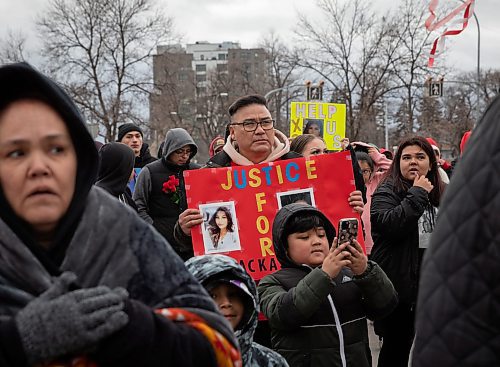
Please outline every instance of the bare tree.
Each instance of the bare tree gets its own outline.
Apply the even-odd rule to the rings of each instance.
[[[281,131],[285,132],[289,130],[288,111],[288,105],[297,94],[297,90],[290,89],[291,86],[299,84],[298,79],[298,75],[299,61],[296,56],[273,31],[260,42],[260,47],[264,49],[268,56],[269,67],[267,87],[269,91],[277,91],[270,95],[269,105],[272,113],[276,118],[276,128]]]
[[[424,96],[424,82],[427,77],[441,70],[430,70],[427,66],[427,53],[430,49],[433,41],[430,37],[430,33],[423,26],[426,16],[428,15],[427,10],[422,1],[409,0],[405,0],[398,10],[395,14],[395,27],[399,40],[398,57],[392,61],[392,66],[396,81],[392,89],[388,90],[389,93],[401,96],[402,100],[407,105],[404,109],[406,116],[400,115],[400,132],[405,135],[414,132],[416,128],[415,124],[417,115],[418,103]]]
[[[329,86],[333,86],[335,98],[343,100],[347,105],[347,135],[354,139],[362,138],[364,133],[372,131],[370,124],[374,124],[376,112],[375,105],[391,86],[391,65],[396,57],[399,39],[395,35],[393,29],[394,24],[383,18],[379,20],[371,8],[369,2],[357,0],[342,3],[337,0],[316,0],[325,17],[326,21],[323,26],[302,16],[299,27],[296,32],[303,44],[307,45],[302,51],[301,65],[316,72],[324,78]]]
[[[5,38],[0,40],[0,63],[9,63],[25,61],[26,57],[26,37],[23,33],[9,30]]]
[[[104,127],[106,141],[114,140],[119,125],[125,122],[144,124],[147,113],[147,97],[152,85],[150,71],[151,56],[159,43],[165,43],[172,35],[172,20],[155,7],[153,0],[50,0],[49,5],[37,23],[44,45],[43,52],[54,78],[66,87],[89,121]]]

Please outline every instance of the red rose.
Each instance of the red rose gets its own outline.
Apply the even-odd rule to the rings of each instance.
[[[170,175],[172,176],[169,176],[169,180],[164,182],[162,186],[162,191],[168,194],[169,193],[175,193],[177,192],[177,188],[180,182],[174,175]]]

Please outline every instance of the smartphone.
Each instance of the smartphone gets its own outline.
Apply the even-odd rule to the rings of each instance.
[[[338,245],[342,244],[346,242],[350,242],[350,244],[354,244],[352,241],[356,239],[358,234],[358,218],[343,218],[339,220],[338,229]]]

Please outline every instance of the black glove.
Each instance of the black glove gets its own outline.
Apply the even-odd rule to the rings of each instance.
[[[31,302],[15,316],[15,320],[27,358],[29,363],[50,360],[60,356],[76,353],[95,345],[100,341],[124,327],[128,322],[128,317],[123,311],[124,301],[128,296],[127,290],[120,288],[112,290],[105,286],[99,286],[94,288],[80,289],[68,292],[69,286],[75,281],[76,277],[73,273],[64,272],[47,291]]]

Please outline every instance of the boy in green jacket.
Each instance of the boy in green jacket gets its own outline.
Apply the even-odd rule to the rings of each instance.
[[[334,227],[325,215],[310,205],[296,203],[285,206],[278,212],[273,224],[273,242],[276,256],[281,265],[282,269],[263,278],[258,285],[261,308],[270,323],[273,348],[286,358],[290,366],[345,366],[366,367],[371,366],[371,359],[366,318],[373,319],[383,317],[392,311],[397,303],[397,295],[392,284],[383,271],[375,262],[368,261],[358,242],[337,244]]]

